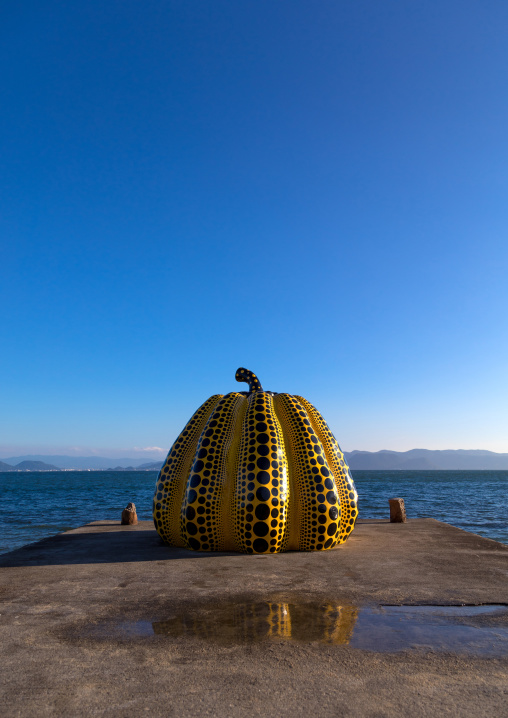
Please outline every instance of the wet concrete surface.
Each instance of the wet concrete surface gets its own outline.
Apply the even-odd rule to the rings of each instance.
[[[80,636],[99,640],[136,640],[141,637],[163,636],[201,640],[225,646],[286,641],[332,645],[349,645],[354,648],[379,652],[393,652],[407,650],[428,650],[477,656],[508,657],[508,607],[503,605],[438,607],[432,606],[399,606],[359,607],[339,604],[333,601],[298,602],[293,596],[290,603],[284,600],[259,602],[209,602],[189,603],[178,611],[168,608],[165,618],[128,620],[112,619],[82,627]]]
[[[3,678],[0,684],[0,708],[3,716],[174,715],[243,715],[389,716],[396,712],[419,716],[505,716],[508,696],[508,547],[427,518],[398,525],[383,521],[360,521],[347,544],[330,551],[259,556],[196,553],[162,546],[149,521],[128,527],[112,521],[98,522],[0,556],[0,658]]]

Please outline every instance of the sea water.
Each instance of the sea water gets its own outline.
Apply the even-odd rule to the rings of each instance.
[[[143,471],[61,471],[57,472],[18,472],[0,473],[0,554],[43,538],[96,520],[109,519],[119,520],[123,509],[130,502],[135,502],[139,520],[150,520],[152,501],[157,472]],[[388,498],[404,497],[408,518],[431,517],[477,534],[508,544],[508,471],[352,471],[359,496],[359,518],[389,518]]]

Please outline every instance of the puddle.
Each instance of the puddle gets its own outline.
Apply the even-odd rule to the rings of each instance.
[[[365,608],[360,613],[350,645],[360,649],[381,652],[395,652],[405,650],[423,650],[441,652],[464,653],[492,657],[508,656],[508,607],[504,605],[483,605],[481,606],[381,606],[377,608]]]
[[[388,605],[380,606],[378,609],[393,615],[408,615],[433,617],[442,616],[449,616],[459,618],[465,618],[483,615],[503,615],[503,612],[508,612],[508,606],[501,604],[487,604],[483,605],[466,606],[462,605],[446,605],[442,606],[436,605]]]
[[[493,657],[508,656],[508,607],[503,605],[459,606],[397,606],[359,607],[333,602],[297,602],[293,599],[286,601],[240,602],[226,602],[218,604],[191,604],[183,609],[168,610],[164,620],[120,621],[105,622],[87,627],[86,634],[88,638],[125,640],[152,637],[190,638],[223,645],[250,644],[273,641],[313,642],[326,645],[348,645],[354,648],[377,652],[396,652],[406,650],[421,650],[472,654]]]

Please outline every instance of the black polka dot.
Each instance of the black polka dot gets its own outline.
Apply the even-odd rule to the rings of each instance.
[[[256,463],[258,468],[264,470],[268,469],[270,466],[270,462],[268,458],[264,457],[259,457],[261,458],[258,458]]]
[[[265,486],[262,486],[257,489],[256,494],[257,499],[261,501],[267,501],[270,497],[270,493],[269,489]]]
[[[196,525],[192,522],[190,522],[186,524],[186,529],[189,534],[194,535],[197,533],[198,529]]]
[[[188,542],[191,548],[195,550],[199,550],[200,549],[200,545],[199,541],[192,537],[188,539]]]
[[[266,504],[259,504],[256,508],[255,513],[256,517],[261,520],[265,520],[270,514],[270,509],[268,505]]]
[[[253,547],[256,552],[263,552],[267,551],[269,546],[268,545],[267,541],[261,538],[257,538],[253,543]]]
[[[254,524],[253,531],[256,536],[262,537],[266,535],[268,533],[269,529],[268,525],[265,523],[260,521]]]
[[[190,520],[194,519],[195,515],[195,510],[192,506],[188,506],[186,510],[186,517],[189,521]]]
[[[259,471],[257,475],[257,479],[259,483],[267,485],[270,481],[270,476],[268,472],[264,471]]]

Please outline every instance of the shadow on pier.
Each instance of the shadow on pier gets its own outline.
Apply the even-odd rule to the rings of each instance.
[[[91,564],[165,561],[179,559],[200,559],[234,554],[199,552],[167,546],[162,542],[154,529],[141,529],[137,527],[123,527],[120,531],[118,522],[100,522],[100,531],[78,529],[53,536],[4,554],[0,555],[0,567],[8,567]]]

